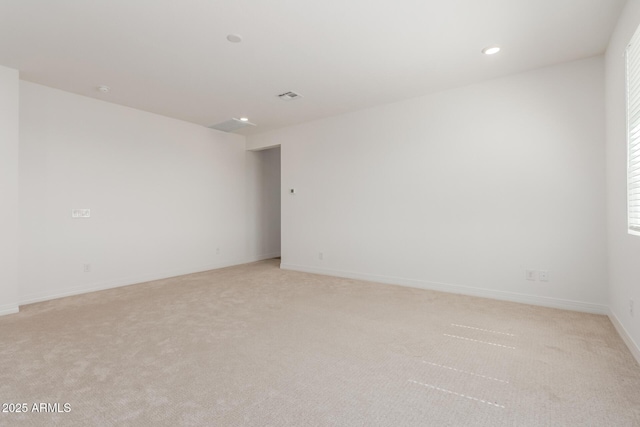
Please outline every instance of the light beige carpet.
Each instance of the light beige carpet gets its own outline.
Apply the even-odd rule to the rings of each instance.
[[[627,426],[640,425],[640,369],[606,317],[387,285],[280,270],[277,259],[24,306],[19,314],[0,317],[0,402],[28,404],[28,413],[0,413],[0,426],[129,426]],[[65,413],[31,412],[34,403],[59,403],[57,410],[71,409]]]

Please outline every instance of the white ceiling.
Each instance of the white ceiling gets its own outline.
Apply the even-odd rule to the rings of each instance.
[[[22,79],[207,126],[235,117],[247,116],[257,127],[238,133],[254,133],[446,89],[517,72],[603,53],[626,0],[180,0],[0,0],[0,65],[18,69]],[[481,55],[480,50],[490,44],[502,45],[502,52],[494,56]],[[302,99],[286,102],[275,96],[290,90],[304,95]],[[225,39],[229,33],[241,34],[244,42],[233,45]],[[111,86],[111,92],[105,95],[96,90],[99,84]]]

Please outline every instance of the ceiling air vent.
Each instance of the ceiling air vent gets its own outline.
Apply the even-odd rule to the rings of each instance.
[[[234,118],[217,124],[209,126],[209,128],[219,130],[225,132],[232,132],[248,126],[256,126],[253,123]]]
[[[302,97],[303,96],[299,94],[291,91],[277,95],[282,100],[288,101],[297,99]]]

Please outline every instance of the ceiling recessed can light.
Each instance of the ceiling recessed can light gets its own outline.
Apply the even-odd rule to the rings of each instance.
[[[110,87],[103,85],[97,87],[98,90],[103,93],[108,93],[110,91]]]
[[[501,48],[497,46],[490,46],[483,49],[482,48],[482,53],[488,55],[493,55],[497,53],[501,50]]]
[[[249,120],[249,119],[245,117],[241,117],[240,120],[244,122],[248,122]]]
[[[226,38],[229,42],[234,43],[238,43],[242,41],[242,37],[240,35],[236,34],[228,34]]]

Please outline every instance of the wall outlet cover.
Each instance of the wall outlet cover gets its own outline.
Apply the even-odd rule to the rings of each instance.
[[[72,218],[90,218],[90,209],[72,209]]]
[[[531,281],[536,281],[537,279],[537,274],[536,270],[528,269],[526,269],[525,272],[525,279]]]

